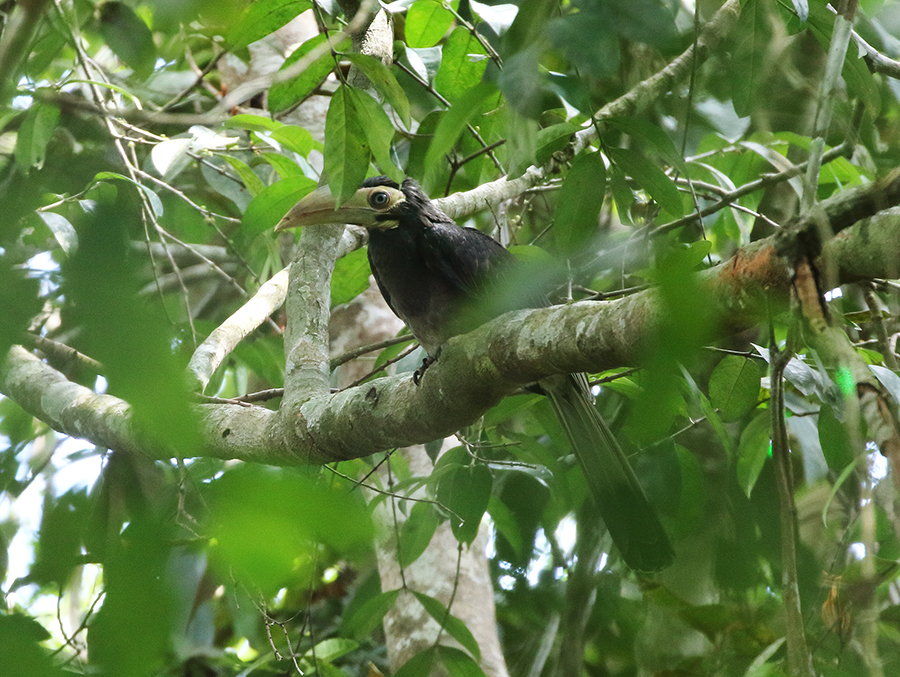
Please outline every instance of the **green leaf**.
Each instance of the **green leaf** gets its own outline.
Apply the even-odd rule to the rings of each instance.
[[[606,191],[606,170],[602,155],[598,152],[584,153],[576,158],[562,185],[554,214],[554,237],[561,251],[566,255],[577,253],[597,235],[599,215]]]
[[[299,176],[304,176],[302,169],[293,160],[286,156],[275,152],[264,152],[259,156],[274,168],[282,180],[288,178]]]
[[[451,517],[451,527],[455,537],[462,543],[471,544],[476,536],[491,495],[493,480],[490,470],[486,465],[480,463],[452,468],[438,482],[438,500],[456,515]]]
[[[413,506],[400,534],[398,546],[398,562],[401,567],[408,567],[422,555],[430,542],[439,524],[439,520],[433,505],[422,502],[416,502]]]
[[[362,128],[376,163],[382,172],[398,182],[402,182],[404,175],[403,171],[395,165],[391,157],[391,148],[395,130],[389,118],[380,105],[370,96],[364,92],[353,89],[347,90]]]
[[[281,144],[288,149],[300,155],[305,158],[314,147],[314,141],[310,132],[304,128],[292,125],[285,125],[276,129],[271,132],[271,138]]]
[[[378,627],[387,613],[394,605],[401,591],[398,589],[378,594],[361,605],[350,615],[343,618],[341,626],[343,634],[355,637],[365,637]]]
[[[228,469],[218,478],[203,487],[209,510],[209,524],[205,527],[216,540],[214,558],[223,574],[232,575],[262,589],[263,594],[272,594],[280,587],[291,582],[305,587],[316,578],[316,551],[322,547],[333,549],[338,557],[364,557],[373,534],[370,516],[360,496],[350,497],[344,490],[303,470],[274,469],[248,464]]]
[[[455,639],[479,661],[481,655],[478,643],[469,629],[460,619],[449,613],[445,605],[438,600],[422,593],[413,591],[413,593],[429,614]]]
[[[536,163],[541,166],[548,161],[553,153],[562,149],[567,145],[572,135],[579,130],[578,126],[569,122],[555,124],[538,130],[536,138]]]
[[[224,124],[225,128],[234,128],[252,131],[275,131],[285,126],[284,123],[279,122],[270,118],[259,115],[243,113],[235,115],[226,120]]]
[[[49,634],[43,626],[34,619],[21,613],[0,614],[0,673],[20,677],[61,677],[71,673],[64,673],[40,643],[49,638]]]
[[[355,108],[352,96],[347,87],[343,85],[336,90],[329,107],[326,118],[324,164],[329,187],[340,205],[355,193],[366,176],[369,163],[369,148]]]
[[[753,360],[735,355],[727,355],[719,363],[710,375],[709,394],[712,405],[719,409],[724,421],[735,421],[756,407],[762,375],[761,367]]]
[[[610,158],[624,173],[628,175],[639,185],[669,214],[676,217],[683,215],[683,204],[681,196],[675,184],[657,165],[640,154],[633,151],[619,148],[612,148],[607,151]]]
[[[383,95],[385,99],[393,108],[405,126],[409,129],[411,122],[410,105],[406,95],[394,76],[381,60],[371,56],[357,53],[347,53],[343,56],[359,69],[370,81],[375,88]]]
[[[359,647],[359,643],[351,639],[343,638],[329,638],[320,642],[312,649],[307,652],[304,657],[311,661],[314,657],[317,661],[331,662],[355,650]]]
[[[223,154],[222,157],[236,172],[251,196],[255,196],[262,192],[265,188],[265,184],[248,165],[239,159],[231,155]]]
[[[239,50],[279,29],[304,11],[311,8],[312,4],[310,0],[255,0],[246,9],[226,37],[226,41],[232,51]]]
[[[350,253],[337,261],[332,278],[331,295],[331,303],[332,307],[349,302],[368,288],[371,271],[368,260],[366,250],[362,248]]]
[[[324,54],[315,60],[297,76],[286,81],[276,83],[269,89],[268,96],[269,109],[275,112],[281,112],[303,101],[317,88],[333,69],[335,65],[335,58],[331,50],[327,50]],[[316,36],[304,42],[288,56],[279,71],[285,70],[317,48],[329,38],[323,33]],[[349,42],[344,41],[335,47],[336,52],[349,48]]]
[[[729,79],[732,84],[732,92],[734,108],[739,117],[749,116],[759,103],[757,98],[765,72],[764,58],[766,50],[771,41],[771,32],[768,26],[768,13],[764,4],[758,0],[747,0],[742,6],[739,19],[734,31],[735,46],[731,62],[732,74]]]
[[[665,131],[658,126],[640,118],[627,117],[623,118],[610,118],[605,121],[610,125],[634,138],[640,139],[648,143],[663,158],[671,165],[677,167],[680,171],[684,171],[684,163],[671,138]]]
[[[761,411],[744,429],[739,442],[737,466],[737,478],[739,484],[749,498],[770,451],[771,445],[771,434],[770,413]]]
[[[441,64],[435,77],[434,86],[449,102],[454,102],[466,92],[480,82],[488,63],[485,50],[476,37],[466,28],[460,26],[455,28],[443,46]]]
[[[405,34],[408,46],[414,48],[427,48],[436,45],[447,32],[452,24],[454,19],[453,14],[439,3],[432,0],[417,0],[409,8],[406,15]]]
[[[520,555],[523,554],[524,541],[516,519],[512,512],[509,508],[499,497],[492,495],[489,501],[488,510],[492,521],[499,534],[505,537],[513,551]],[[503,401],[507,401],[512,398],[508,398]]]
[[[137,76],[144,78],[152,74],[157,58],[157,54],[151,31],[144,21],[125,3],[110,1],[100,4],[100,32],[109,47],[123,63],[133,69]]]
[[[298,176],[282,180],[266,188],[252,199],[245,212],[242,219],[242,226],[248,235],[253,236],[275,227],[281,218],[303,197],[316,188],[316,181],[304,176]]]
[[[434,179],[445,162],[444,156],[451,151],[460,135],[468,123],[472,122],[475,117],[481,113],[484,105],[490,97],[496,93],[496,87],[490,82],[481,82],[461,97],[458,102],[442,115],[437,125],[434,136],[426,154],[424,163],[425,169],[424,184],[427,192],[431,192],[435,183]]]
[[[421,677],[431,674],[432,667],[436,658],[436,649],[433,647],[415,655],[411,658],[399,669],[395,672],[393,677]]]
[[[464,652],[454,647],[443,646],[439,646],[437,650],[442,663],[451,677],[487,677],[481,668],[476,660]]]
[[[845,426],[837,420],[830,405],[824,403],[820,409],[818,419],[818,435],[823,454],[830,469],[836,472],[840,472],[855,460],[855,456],[853,452],[849,434]]]
[[[44,163],[47,146],[57,125],[60,115],[59,109],[55,106],[36,101],[26,113],[18,132],[16,139],[15,155],[17,168],[26,173],[33,167],[41,169]]]
[[[38,215],[52,232],[55,238],[66,255],[72,255],[77,248],[78,239],[76,230],[69,220],[61,215],[54,212],[38,212]]]

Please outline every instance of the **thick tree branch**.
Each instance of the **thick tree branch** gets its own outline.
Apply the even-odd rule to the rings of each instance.
[[[204,455],[276,464],[318,463],[366,456],[377,451],[428,441],[445,436],[474,421],[504,397],[541,378],[556,373],[592,371],[640,363],[659,326],[661,308],[657,292],[653,289],[608,302],[587,301],[561,306],[508,313],[473,332],[448,341],[437,364],[430,368],[419,388],[406,376],[384,378],[332,395],[323,392],[295,405],[288,417],[264,408],[232,405],[197,405],[203,420]],[[113,396],[99,395],[73,383],[22,348],[15,347],[0,370],[0,391],[56,430],[111,448],[139,452],[157,458],[171,458],[173,451],[150,446],[132,423],[129,405]],[[788,299],[792,276],[787,263],[776,254],[773,240],[764,240],[742,249],[732,260],[699,275],[698,282],[709,303],[712,334],[722,336],[751,327],[763,317],[764,298]],[[875,278],[895,275],[900,249],[900,213],[889,213],[857,224],[826,244],[824,257],[831,258],[844,277],[857,277],[861,271]]]

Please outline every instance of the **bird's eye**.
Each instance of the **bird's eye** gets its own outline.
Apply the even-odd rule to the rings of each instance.
[[[388,193],[384,191],[375,191],[370,195],[369,200],[370,205],[374,208],[382,208],[388,205],[390,198]]]

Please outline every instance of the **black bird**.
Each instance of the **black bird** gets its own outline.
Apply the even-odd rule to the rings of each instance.
[[[518,267],[516,259],[501,245],[475,228],[461,228],[423,193],[415,181],[407,179],[400,185],[384,176],[367,179],[353,197],[339,207],[328,188],[319,188],[296,204],[277,226],[276,231],[295,227],[333,223],[348,223],[366,227],[369,233],[368,257],[375,279],[388,305],[403,320],[426,351],[430,361],[436,360],[441,345],[451,337],[468,331],[506,311],[547,304],[544,298],[532,293],[511,297],[503,282],[513,276]],[[535,389],[548,396],[591,488],[601,516],[628,566],[640,571],[658,571],[670,565],[675,555],[664,530],[617,441],[597,411],[584,374],[570,374],[540,380]]]

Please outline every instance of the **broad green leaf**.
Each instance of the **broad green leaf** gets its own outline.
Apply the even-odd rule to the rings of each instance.
[[[554,237],[561,251],[566,255],[572,255],[578,252],[596,236],[598,229],[598,219],[606,191],[606,170],[602,155],[598,151],[583,154],[576,158],[564,180],[558,197],[554,214]]]
[[[232,51],[241,49],[258,40],[272,33],[283,26],[304,11],[311,8],[312,4],[310,0],[254,0],[247,8],[226,37],[226,41]]]
[[[313,660],[331,662],[355,650],[359,647],[359,643],[351,639],[337,637],[323,640],[317,644],[314,649],[310,649],[305,656],[308,660]]]
[[[454,647],[444,646],[439,646],[437,650],[440,658],[441,662],[451,677],[486,677],[484,672],[476,660],[464,652]]]
[[[256,173],[245,163],[232,155],[225,154],[220,157],[234,169],[250,194],[255,197],[264,190],[266,186]]]
[[[387,613],[394,605],[400,593],[399,589],[390,591],[384,592],[368,600],[357,608],[352,614],[343,618],[341,626],[343,634],[355,637],[365,637],[378,627]]]
[[[100,32],[109,47],[122,62],[134,70],[135,74],[142,78],[149,76],[153,70],[157,59],[157,54],[151,31],[145,22],[127,5],[121,2],[108,1],[99,4]]]
[[[401,567],[407,567],[417,560],[425,550],[433,537],[439,521],[433,505],[422,502],[416,502],[413,506],[408,517],[401,530],[398,545],[398,562]]]
[[[449,613],[446,606],[438,600],[420,592],[413,593],[429,614],[455,639],[476,658],[480,660],[480,650],[477,642],[469,629],[460,619]]]
[[[335,66],[335,58],[331,50],[327,50],[323,55],[313,61],[310,65],[294,78],[274,84],[268,91],[268,101],[270,109],[274,112],[279,112],[303,101],[322,83]],[[319,34],[303,43],[289,55],[279,70],[282,71],[288,68],[325,42],[328,37],[324,34]],[[341,51],[349,48],[349,43],[345,41],[335,47],[335,51]]]
[[[432,647],[412,657],[394,673],[393,677],[421,677],[431,674],[433,664],[436,658],[436,649]]]
[[[348,53],[343,56],[364,73],[374,87],[383,95],[387,103],[391,105],[405,126],[409,129],[411,122],[410,105],[406,95],[394,76],[381,60],[371,56],[357,53]]]
[[[329,107],[326,118],[324,164],[329,187],[340,205],[355,193],[364,179],[368,169],[370,152],[351,94],[346,86],[341,86],[336,90]]]
[[[749,498],[768,456],[771,446],[771,432],[770,413],[761,411],[744,429],[739,442],[737,466],[737,475],[738,483]]]
[[[670,136],[658,126],[640,118],[626,117],[624,118],[610,118],[605,121],[610,125],[634,138],[638,138],[646,142],[670,164],[684,172],[683,161]]]
[[[51,231],[62,249],[66,255],[71,255],[77,248],[78,241],[77,234],[73,225],[63,216],[54,212],[42,212],[38,212],[38,214]]]
[[[710,402],[720,411],[723,421],[736,421],[755,407],[759,394],[762,371],[754,360],[734,355],[727,355],[717,365],[710,376],[709,391]]]
[[[227,128],[234,128],[252,131],[274,131],[280,129],[285,124],[269,118],[259,115],[243,113],[232,116],[223,124]]]
[[[360,495],[349,496],[343,487],[337,487],[319,476],[310,476],[306,470],[271,469],[249,464],[231,468],[203,488],[209,511],[207,530],[216,540],[215,557],[217,567],[271,594],[291,580],[304,587],[317,578],[316,554],[322,546],[331,549],[340,557],[353,558],[365,555],[373,535],[370,515]]]
[[[282,180],[290,177],[303,176],[303,171],[293,160],[286,156],[279,153],[271,152],[264,152],[259,156],[268,163],[275,169]]]
[[[81,551],[82,541],[91,510],[86,491],[69,491],[55,499],[47,496],[43,510],[38,540],[35,552],[35,562],[31,569],[30,578],[32,582],[42,586],[53,584],[65,586],[76,566],[81,564]]]
[[[655,164],[642,155],[629,150],[618,148],[610,148],[608,152],[610,159],[623,171],[628,175],[654,199],[663,209],[671,215],[677,217],[683,215],[683,204],[681,196],[674,182]]]
[[[26,173],[33,167],[41,169],[44,163],[47,146],[57,125],[60,115],[59,109],[55,106],[35,101],[26,113],[18,132],[16,139],[15,155],[17,168]]]
[[[579,130],[578,126],[569,122],[555,124],[538,130],[536,138],[536,164],[542,165],[548,161],[553,153],[562,149],[567,145],[572,135]]]
[[[288,149],[300,155],[305,158],[314,147],[314,141],[310,132],[304,128],[293,125],[285,125],[276,129],[271,132],[271,138],[281,144]]]
[[[451,151],[467,124],[473,121],[481,112],[484,105],[489,98],[496,93],[496,88],[492,83],[482,82],[470,90],[460,98],[458,102],[443,114],[438,123],[432,140],[425,157],[425,174],[424,181],[426,192],[430,192],[434,187],[434,180],[439,174],[439,168],[445,164],[444,156]]]
[[[360,90],[348,89],[349,94],[361,127],[367,139],[375,161],[382,173],[387,175],[396,181],[402,182],[404,175],[402,170],[396,166],[391,157],[391,148],[395,130],[387,115],[375,99]]]
[[[331,303],[332,307],[349,302],[368,288],[371,270],[368,261],[366,250],[363,247],[343,257],[336,262],[331,284]]]
[[[242,226],[249,236],[256,235],[274,227],[285,214],[303,197],[316,188],[316,181],[304,176],[298,176],[282,180],[266,188],[252,199],[245,212],[242,219]]]
[[[483,516],[487,508],[492,490],[493,480],[490,470],[482,463],[451,468],[438,482],[438,500],[454,513],[451,517],[451,527],[455,537],[462,543],[471,544],[476,537]]]
[[[840,472],[854,461],[855,456],[853,452],[849,434],[845,425],[837,420],[830,405],[824,403],[819,411],[818,422],[818,435],[823,454],[830,469],[836,472]]]
[[[406,43],[413,48],[426,48],[434,46],[448,31],[454,20],[453,14],[439,3],[433,0],[417,0],[407,10],[405,29]]]
[[[764,3],[759,0],[747,0],[742,6],[739,19],[734,31],[735,46],[731,61],[732,67],[732,98],[735,110],[740,118],[750,115],[759,103],[757,96],[760,90],[762,81],[765,76],[764,58],[766,49],[771,41],[771,32],[768,25],[768,13]]]
[[[435,87],[449,102],[454,102],[466,92],[480,82],[488,63],[487,55],[481,44],[468,29],[458,26],[451,34],[443,46],[441,63],[434,82]]]
[[[66,299],[74,305],[73,318],[80,328],[80,340],[88,353],[103,363],[109,392],[129,402],[132,406],[134,426],[161,448],[170,448],[185,456],[196,455],[199,439],[197,414],[190,405],[183,365],[173,350],[173,337],[170,325],[158,305],[140,301],[139,291],[145,282],[141,275],[143,262],[133,258],[127,229],[122,227],[122,214],[118,206],[101,204],[80,222],[78,251],[66,260],[63,269]]]

